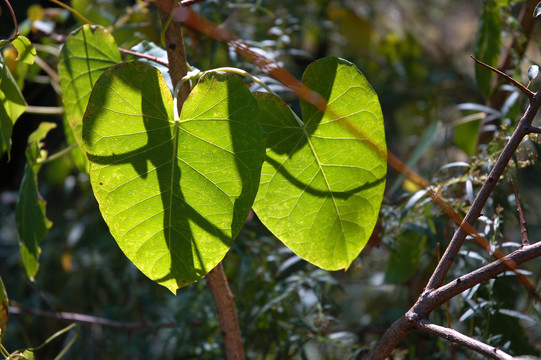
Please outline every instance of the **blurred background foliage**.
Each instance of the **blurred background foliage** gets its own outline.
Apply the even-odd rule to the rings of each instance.
[[[514,37],[523,37],[517,17],[525,1],[501,0],[412,0],[390,1],[364,0],[206,1],[193,9],[241,37],[300,78],[305,66],[323,56],[341,56],[355,63],[372,83],[382,103],[389,149],[436,186],[441,196],[463,215],[467,209],[527,102],[510,87],[500,109],[484,108],[496,86],[477,74],[470,54],[496,64]],[[87,314],[124,323],[125,328],[83,324],[77,340],[63,359],[223,359],[222,342],[214,305],[204,282],[182,289],[176,297],[141,275],[119,250],[101,218],[86,175],[78,171],[72,158],[65,156],[43,166],[39,178],[40,193],[47,201],[47,215],[54,225],[42,243],[41,268],[34,282],[29,282],[20,263],[14,212],[25,161],[26,138],[44,120],[58,123],[45,142],[50,155],[66,147],[61,115],[26,114],[15,124],[11,160],[4,156],[0,163],[0,276],[4,280],[13,308]],[[223,263],[236,299],[249,359],[357,359],[372,346],[385,329],[409,308],[422,289],[455,229],[449,218],[415,185],[391,170],[380,220],[369,245],[347,272],[328,273],[301,261],[269,233],[252,215]],[[458,296],[432,314],[434,323],[447,325],[447,314],[453,327],[516,355],[539,355],[541,348],[540,305],[533,302],[511,272]],[[5,48],[2,54],[31,106],[60,106],[56,70],[59,48],[67,33],[83,24],[68,12],[47,1],[13,1],[22,33],[35,42],[41,62],[29,66],[15,62],[13,49]],[[159,43],[160,30],[156,9],[145,1],[71,0],[71,5],[93,22],[109,27],[119,45],[127,49],[143,41]],[[507,173],[515,179],[524,209],[530,237],[535,242],[541,234],[539,142],[534,135],[522,145]],[[502,179],[476,226],[496,247],[509,252],[520,245],[520,230],[513,192],[507,177]],[[298,110],[295,96],[226,46],[190,29],[184,29],[190,64],[202,70],[231,65],[247,69],[267,82]],[[10,317],[10,326],[2,342],[10,351],[36,346],[70,322],[29,314]],[[394,359],[449,359],[454,355],[448,342],[415,332],[395,351]],[[537,21],[523,54],[513,54],[513,76],[527,84],[526,68],[541,61],[539,25]],[[468,240],[447,279],[461,275],[493,260],[486,250]],[[38,359],[53,359],[73,335],[73,331],[36,352]],[[488,146],[476,143],[488,117],[500,121]],[[538,258],[523,267],[538,290],[541,283],[541,262]],[[0,36],[6,39],[13,29],[8,10],[2,5]],[[471,352],[455,347],[457,358],[477,358]],[[529,88],[537,91],[540,82],[533,81]],[[483,51],[482,43],[493,44]]]

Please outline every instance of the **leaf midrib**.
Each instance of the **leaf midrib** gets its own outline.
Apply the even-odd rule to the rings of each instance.
[[[320,160],[312,143],[309,135],[307,132],[305,127],[302,127],[302,130],[306,138],[312,152],[316,160],[319,169],[323,177],[331,198],[337,215],[340,223],[341,230],[344,235],[344,241],[345,239],[345,230],[342,223],[342,219],[334,196],[329,182]],[[348,250],[346,245],[345,247],[346,255],[346,259],[348,259]]]
[[[172,207],[172,203],[174,194],[173,193],[174,185],[175,173],[174,173],[177,156],[178,140],[178,136],[180,124],[179,120],[175,120],[175,125],[173,139],[172,138],[173,144],[173,148],[171,162],[171,171],[170,192],[168,204],[169,210],[169,216],[167,220],[168,232],[168,248],[171,249],[172,221],[172,213],[173,215]]]

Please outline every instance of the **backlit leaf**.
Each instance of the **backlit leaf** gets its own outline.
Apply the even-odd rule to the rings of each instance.
[[[23,114],[27,107],[27,104],[16,82],[4,62],[4,59],[0,55],[0,156],[7,152],[8,152],[8,157],[11,147],[11,136],[13,127],[18,118]]]
[[[66,126],[71,128],[74,134],[75,141],[80,145],[82,144],[82,120],[92,88],[102,73],[112,66],[121,62],[121,56],[113,37],[103,27],[97,26],[84,25],[70,34],[67,38],[61,52],[58,66],[65,114],[64,121]],[[73,149],[73,155],[78,166],[83,171],[86,167],[82,157],[81,159],[80,149]]]
[[[307,69],[303,77],[303,83],[323,96],[328,102],[327,111],[323,114],[312,105],[302,102],[301,107],[305,125],[301,126],[285,103],[274,95],[262,94],[257,96],[260,107],[262,125],[267,133],[268,149],[262,172],[260,188],[254,207],[258,216],[269,229],[294,252],[304,259],[324,269],[330,270],[347,269],[368,241],[377,219],[385,185],[386,161],[373,148],[377,146],[382,154],[386,149],[382,114],[377,96],[363,75],[353,64],[339,58],[325,58],[312,63]],[[359,132],[366,135],[366,139],[359,139],[343,127],[341,121],[345,121]]]
[[[91,182],[103,216],[119,246],[130,260],[148,277],[174,292],[179,288],[199,280],[222,260],[245,221],[257,192],[264,152],[264,135],[257,118],[258,107],[254,97],[237,76],[215,73],[202,77],[184,104],[179,120],[175,121],[173,115],[173,100],[164,78],[156,68],[141,62],[120,64],[104,73],[93,89],[84,121],[83,137],[89,161]]]
[[[16,211],[16,220],[22,260],[28,277],[33,280],[39,268],[39,257],[41,253],[41,249],[39,245],[53,224],[46,218],[45,207],[46,203],[41,197],[38,191],[37,175],[41,166],[39,160],[46,158],[47,154],[42,148],[42,141],[50,130],[56,127],[56,123],[42,122],[36,131],[29,136],[28,145],[26,152],[27,163],[25,167],[24,176],[20,188]]]
[[[18,52],[18,56],[17,60],[23,62],[27,64],[32,65],[37,54],[36,50],[32,44],[29,39],[23,36],[18,36],[12,43]]]

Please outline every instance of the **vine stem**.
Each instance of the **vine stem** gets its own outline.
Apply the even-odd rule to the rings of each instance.
[[[218,316],[226,354],[228,360],[240,360],[245,359],[245,353],[243,344],[233,295],[229,287],[222,264],[220,264],[210,271],[206,278],[207,285],[214,299],[217,309]],[[177,101],[177,108],[174,110],[180,115],[182,106],[190,92],[190,85],[189,81],[182,81],[189,71],[185,50],[181,26],[179,22],[171,21],[176,5],[175,0],[157,0],[156,4],[160,11],[160,17],[164,27],[163,38],[168,55],[169,70],[171,75],[172,83],[174,88],[178,87],[178,92],[175,90],[175,97]]]
[[[10,0],[5,0],[5,2],[10,11],[11,14],[13,19],[15,29],[13,37],[10,39],[12,40],[16,38],[18,34],[18,24],[15,13],[9,1]]]

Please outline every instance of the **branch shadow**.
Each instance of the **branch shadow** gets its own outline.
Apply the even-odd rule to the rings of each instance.
[[[203,257],[196,245],[192,229],[192,223],[198,226],[225,244],[232,245],[232,237],[210,222],[195,209],[186,202],[181,186],[182,171],[177,160],[178,156],[177,148],[174,142],[178,140],[180,128],[178,124],[173,123],[164,115],[164,120],[170,121],[170,126],[164,127],[162,122],[151,116],[142,115],[148,141],[144,146],[124,153],[105,156],[87,154],[91,162],[106,165],[131,164],[141,178],[146,179],[150,171],[156,171],[163,210],[163,236],[170,253],[170,272],[157,279],[151,280],[162,283],[173,279],[179,287],[185,286],[201,279],[210,269],[205,269],[203,265]],[[144,86],[144,94],[160,94],[161,90],[157,77],[145,77],[144,82],[132,79],[125,81],[120,73],[114,79],[124,81],[127,86],[135,87]],[[142,96],[141,107],[143,114],[156,114],[157,110],[161,114],[168,114],[162,101]],[[118,71],[123,66],[137,66],[142,67],[141,71],[147,71],[152,66],[141,63],[132,63],[128,65],[124,64],[114,67]],[[100,79],[101,87],[110,89],[112,76]],[[244,175],[243,184],[248,182],[250,175]],[[235,208],[235,216],[239,216],[241,212]],[[241,156],[239,162],[243,161]]]
[[[277,172],[278,172],[287,179],[290,183],[294,185],[298,188],[308,193],[317,197],[333,197],[339,199],[347,199],[361,191],[366,190],[373,187],[378,185],[385,181],[385,176],[376,179],[373,181],[368,181],[361,185],[355,187],[346,191],[322,191],[310,186],[309,184],[304,183],[299,180],[282,166],[279,162],[267,156],[265,161],[275,168]]]

